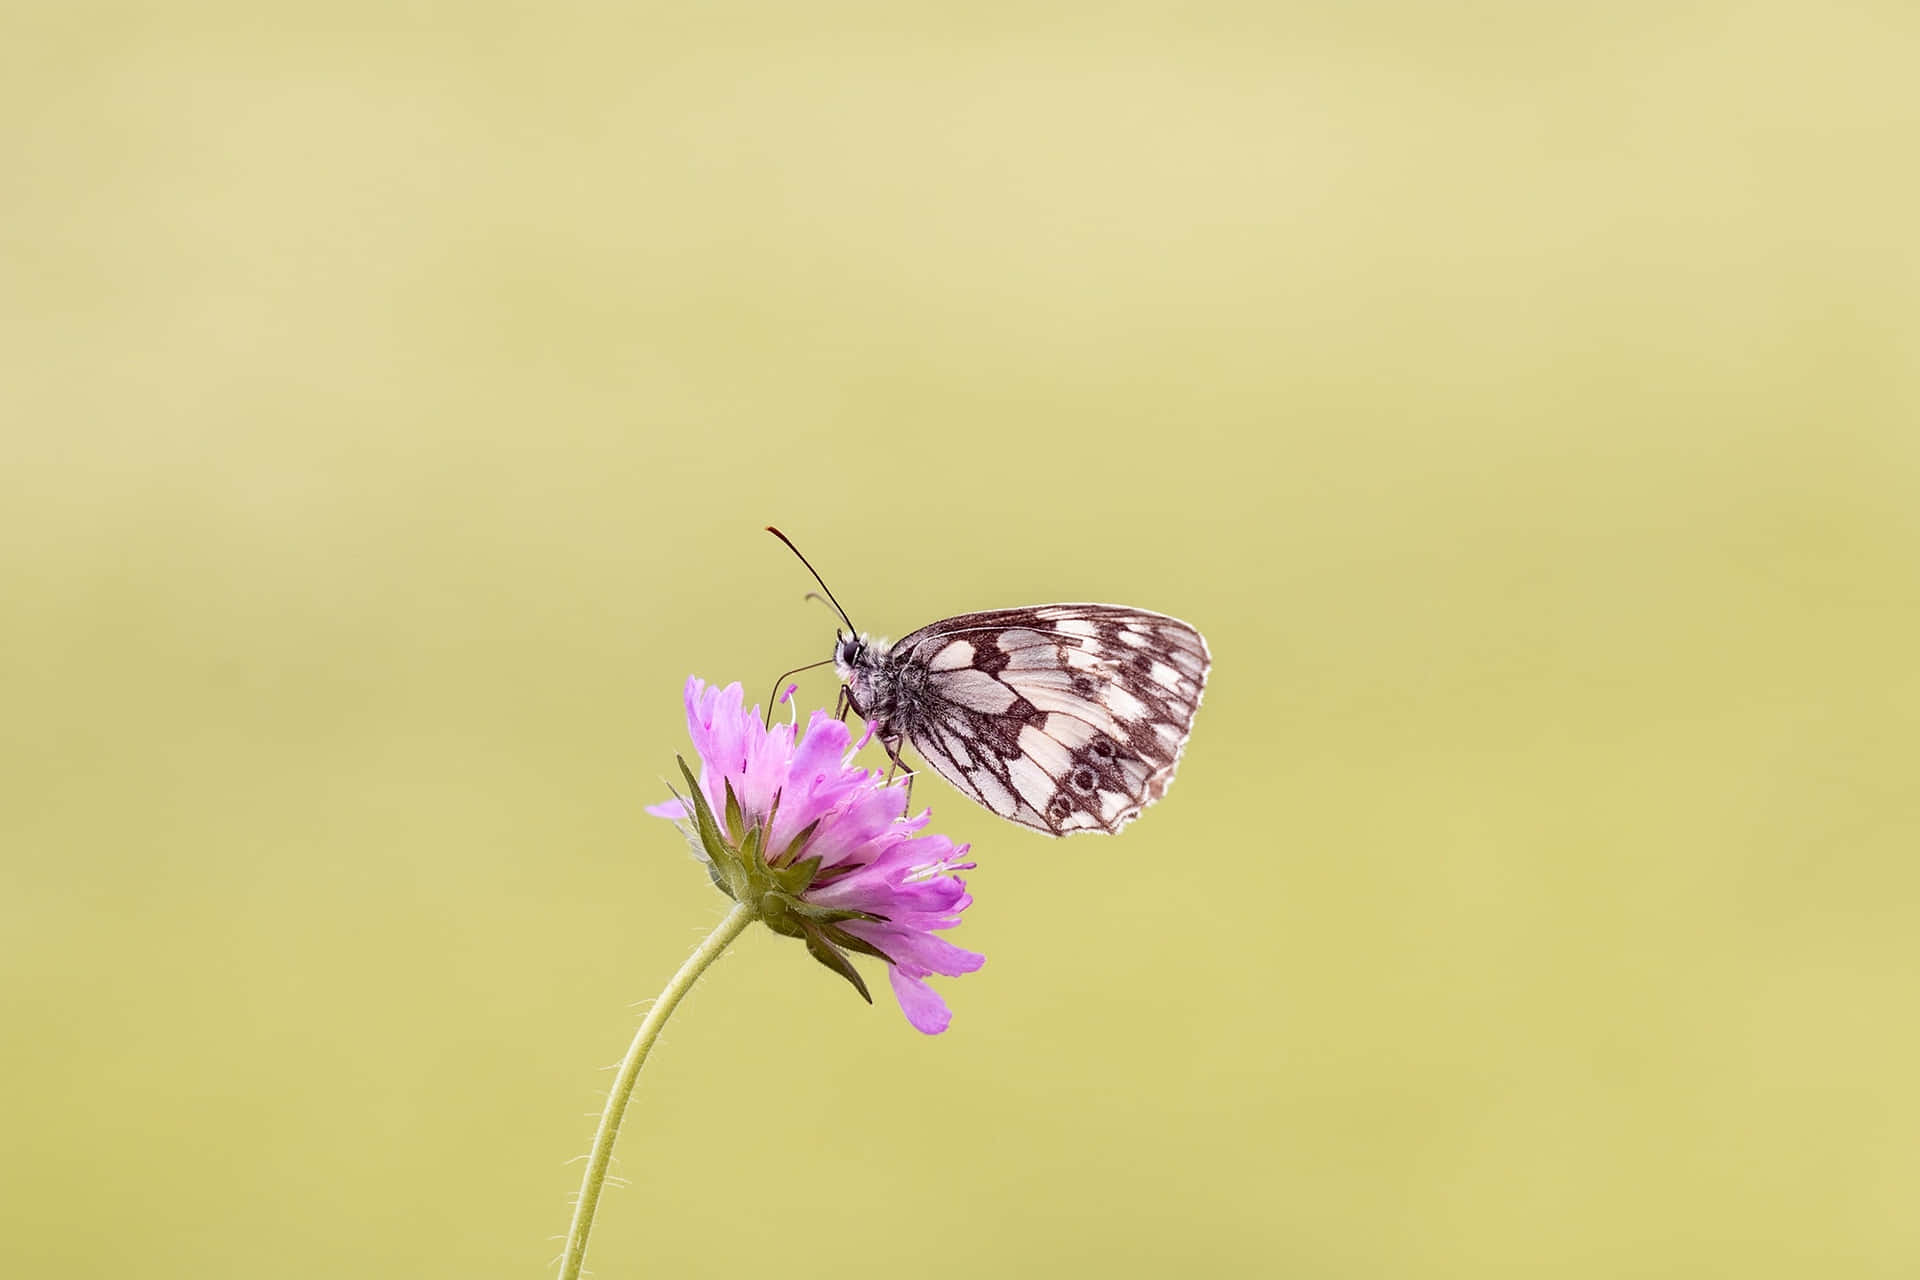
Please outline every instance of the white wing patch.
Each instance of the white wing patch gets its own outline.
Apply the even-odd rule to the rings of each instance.
[[[957,640],[949,643],[939,650],[928,664],[930,671],[950,671],[970,668],[974,663],[975,649],[972,643],[964,640]]]
[[[1019,733],[1018,745],[1024,757],[1037,764],[1054,780],[1064,777],[1073,767],[1073,750],[1047,730],[1030,723],[1022,726]]]
[[[1040,810],[1048,803],[1058,787],[1057,779],[1039,762],[1030,756],[1021,755],[1008,762],[1009,775],[1015,790],[1034,810]]]
[[[928,680],[928,687],[942,698],[966,709],[991,714],[1003,713],[1012,706],[1017,696],[1014,690],[988,673],[970,667],[960,670],[936,674]]]
[[[1076,752],[1085,747],[1098,736],[1099,732],[1094,725],[1078,718],[1064,715],[1056,717],[1049,715],[1045,732],[1072,752]]]
[[[1123,722],[1145,720],[1149,714],[1146,704],[1127,690],[1122,684],[1116,682],[1107,686],[1104,692],[1104,703],[1114,718]]]
[[[998,777],[985,770],[972,770],[967,772],[966,777],[981,802],[1003,817],[1012,817],[1018,807],[1012,793]]]

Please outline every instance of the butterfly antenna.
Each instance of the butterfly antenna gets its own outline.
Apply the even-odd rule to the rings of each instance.
[[[785,544],[800,560],[819,584],[828,601],[846,624],[850,632],[857,633],[857,629],[814,567],[784,533],[773,526],[766,526],[766,530]]]

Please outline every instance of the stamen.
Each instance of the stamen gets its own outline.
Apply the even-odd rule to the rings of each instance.
[[[904,883],[920,883],[959,871],[975,869],[977,863],[962,860],[971,846],[962,846],[952,854],[934,862],[915,867],[904,877]]]

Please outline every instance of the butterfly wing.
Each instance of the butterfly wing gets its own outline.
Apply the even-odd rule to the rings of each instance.
[[[932,624],[902,638],[887,655],[898,681],[897,724],[939,776],[1002,817],[1052,835],[1118,831],[1167,790],[1190,732],[1211,660],[1205,641],[1193,627],[1168,615],[1105,604],[1058,604],[966,614]]]

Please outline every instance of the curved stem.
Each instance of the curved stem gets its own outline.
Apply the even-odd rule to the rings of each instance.
[[[701,975],[755,917],[747,905],[735,903],[731,911],[674,975],[644,1018],[610,1088],[577,1199],[560,1272],[560,1280],[578,1280],[601,1191],[613,1149],[638,1073],[667,1018]]]

